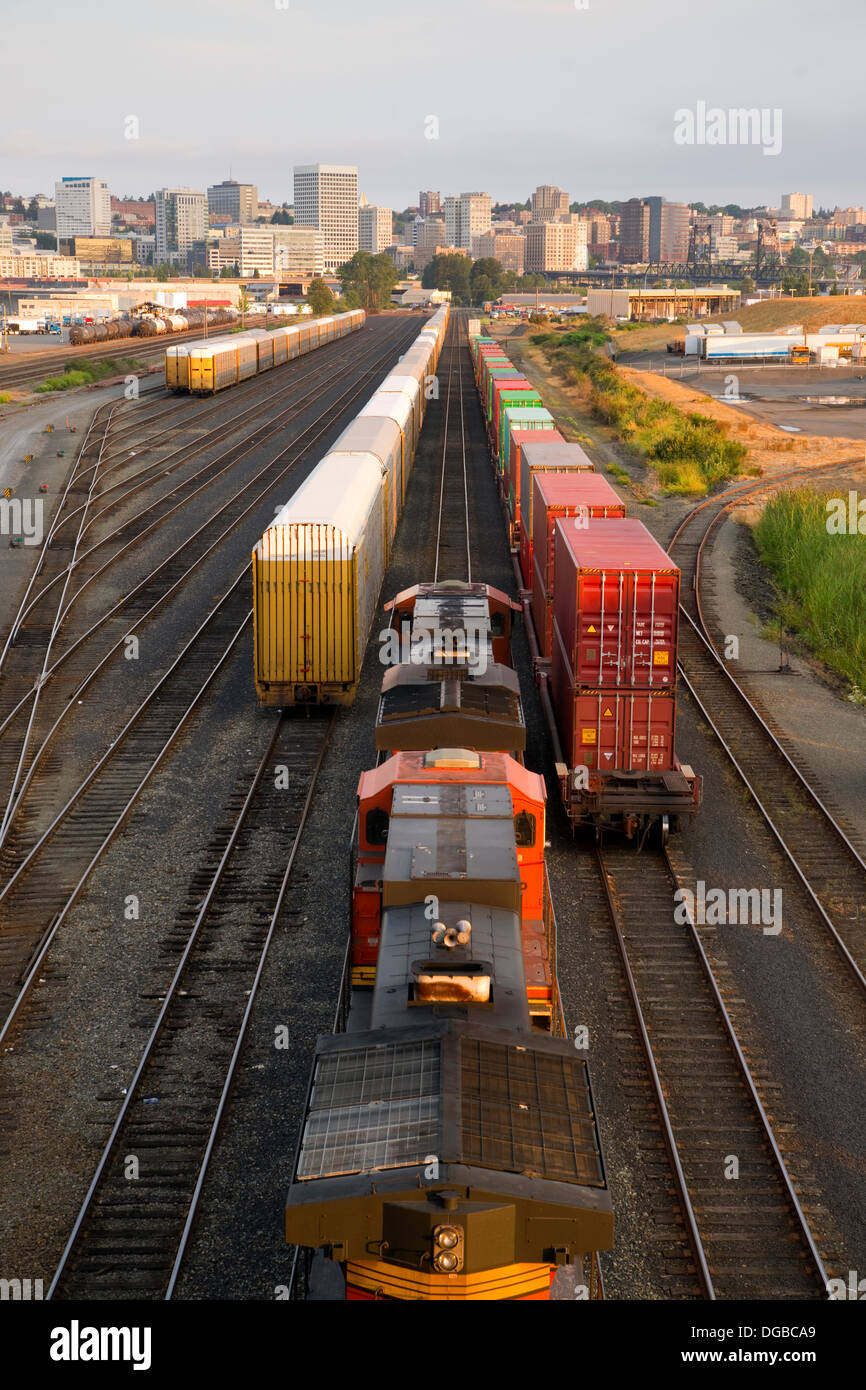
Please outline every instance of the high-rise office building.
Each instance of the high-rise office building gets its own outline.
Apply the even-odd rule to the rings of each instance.
[[[235,224],[253,224],[258,214],[258,188],[251,184],[242,184],[230,179],[207,188],[208,213],[228,218]]]
[[[111,202],[108,182],[91,177],[65,177],[55,184],[56,196],[56,231],[58,239],[76,236],[93,236],[108,237],[111,232]]]
[[[688,258],[691,216],[690,209],[684,203],[671,203],[661,197],[655,196],[645,200],[650,212],[649,227],[648,260],[653,263],[666,263],[685,264]]]
[[[323,234],[324,270],[333,272],[338,266],[351,259],[358,249],[358,174],[356,166],[316,165],[296,166],[294,170],[294,211],[295,225],[316,228]]]
[[[588,263],[587,247],[589,224],[576,216],[569,216],[568,220],[537,222],[530,223],[526,228],[525,269],[527,273],[564,272],[572,270],[586,270]]]
[[[419,194],[419,214],[422,218],[426,218],[432,215],[437,214],[441,211],[441,197],[439,191],[423,190]]]
[[[155,193],[155,259],[157,263],[181,259],[189,253],[194,242],[204,240],[207,230],[208,206],[206,192],[187,188],[162,188]]]
[[[483,234],[489,230],[491,225],[491,200],[489,195],[485,193],[471,192],[445,198],[446,239],[448,245],[470,250],[472,236]]]
[[[374,254],[378,254],[386,250],[393,242],[393,216],[392,209],[363,202],[358,211],[358,249]]]
[[[649,262],[650,228],[650,207],[648,202],[633,197],[622,206],[620,237],[620,261],[627,264]]]
[[[800,193],[783,194],[780,212],[785,219],[796,219],[807,220],[811,218],[813,213],[813,199],[812,195]]]
[[[569,198],[567,192],[555,186],[542,185],[537,187],[531,198],[532,223],[539,223],[556,220],[569,213]]]

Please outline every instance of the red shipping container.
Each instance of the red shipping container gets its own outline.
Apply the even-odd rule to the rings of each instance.
[[[673,687],[676,683],[676,665],[680,571],[639,520],[631,519],[590,520],[580,531],[560,520],[555,523],[554,645],[559,644],[572,687]]]
[[[625,518],[625,504],[604,477],[600,473],[578,470],[563,473],[536,472],[532,474],[532,612],[540,649],[543,656],[550,658],[551,652],[553,609],[553,595],[555,587],[555,523],[558,518],[569,518],[579,529],[591,518]]]
[[[594,472],[593,464],[579,444],[566,441],[547,441],[539,431],[535,439],[527,439],[522,443],[519,454],[519,475],[516,510],[520,534],[520,564],[525,586],[531,589],[533,582],[532,572],[533,532],[533,494],[531,484],[533,475],[537,472],[555,473]]]
[[[652,691],[645,689],[601,689],[572,691],[561,652],[553,657],[551,681],[558,729],[569,770],[582,767],[605,774],[624,772],[658,774],[673,770],[676,765],[674,747],[676,715],[676,699],[674,690]]]

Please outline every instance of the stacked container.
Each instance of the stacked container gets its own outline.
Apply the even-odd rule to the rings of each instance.
[[[525,431],[517,429],[511,431],[508,460],[503,460],[507,478],[508,510],[512,528],[516,529],[519,522],[520,468],[521,452],[522,444],[530,442],[553,442],[566,443],[565,439],[557,429],[538,431]]]
[[[680,572],[642,524],[634,519],[589,520],[580,530],[561,518],[554,525],[554,559],[556,582],[553,604],[551,683],[558,728],[569,768],[585,767],[591,771],[660,774],[674,768],[675,696]]]
[[[602,475],[594,472],[571,469],[567,472],[534,472],[531,477],[533,530],[532,541],[532,608],[534,624],[542,657],[551,658],[553,611],[553,598],[555,590],[555,523],[561,519],[579,530],[592,518],[625,518],[625,504]]]
[[[593,471],[593,465],[579,444],[564,441],[532,440],[531,436],[521,445],[519,483],[514,509],[520,540],[520,567],[526,588],[532,587],[533,509],[532,478],[536,472],[557,473],[580,471]]]

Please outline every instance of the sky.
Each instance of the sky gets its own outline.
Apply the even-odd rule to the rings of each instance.
[[[566,188],[572,201],[660,195],[672,200],[776,206],[783,192],[812,192],[816,206],[863,205],[866,193],[862,138],[866,106],[863,64],[866,12],[864,0],[551,0],[439,0],[425,4],[376,0],[151,0],[139,5],[108,5],[105,0],[0,0],[0,189],[52,195],[57,178],[78,175],[105,177],[115,195],[146,195],[159,186],[205,187],[226,177],[257,184],[261,200],[292,201],[292,165],[319,162],[358,165],[359,187],[370,201],[399,209],[417,202],[419,189],[489,192],[495,201],[525,200],[539,182]],[[732,143],[727,112],[738,107],[765,110],[765,138],[759,143]],[[702,108],[726,143],[698,143]],[[687,131],[691,116],[695,143],[677,142]]]

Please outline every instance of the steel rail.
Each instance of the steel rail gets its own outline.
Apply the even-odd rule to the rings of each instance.
[[[336,715],[333,710],[310,780],[310,784],[301,811],[300,818],[280,885],[239,1029],[208,1138],[164,1297],[166,1301],[172,1298],[188,1247],[207,1172],[244,1044],[249,1023],[273,937],[286,896],[303,832],[307,822],[318,777],[328,746]],[[268,754],[276,743],[276,733]]]

